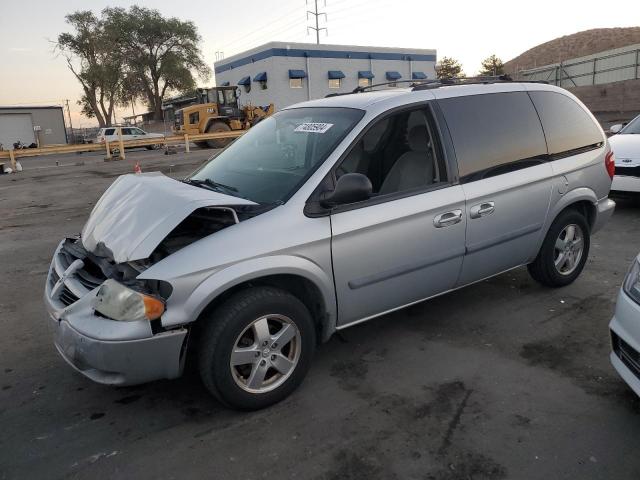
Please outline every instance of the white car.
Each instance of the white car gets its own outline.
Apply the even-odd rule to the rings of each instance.
[[[610,323],[610,329],[612,345],[612,350],[610,357],[613,366],[626,383],[634,390],[636,394],[640,395],[640,254],[634,261],[624,281],[619,293],[614,316]]]
[[[164,135],[157,133],[149,133],[137,127],[122,127],[122,137],[124,141],[132,140],[155,139],[155,138],[159,139],[159,144],[149,145],[145,147],[150,150],[160,148],[161,146],[161,139],[164,139]],[[96,140],[97,143],[105,143],[106,140],[110,143],[119,141],[117,130],[118,127],[107,127],[105,128],[101,128],[98,132]]]
[[[610,132],[614,134],[609,140],[611,146],[615,157],[615,174],[612,185],[611,190],[627,192],[635,192],[640,193],[640,115],[625,125],[619,124],[611,127]]]

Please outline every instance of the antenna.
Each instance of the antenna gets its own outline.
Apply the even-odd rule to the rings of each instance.
[[[316,33],[316,43],[318,44],[320,43],[319,38],[319,34],[321,30],[324,30],[328,36],[328,29],[325,27],[319,27],[319,17],[323,15],[326,23],[327,21],[327,14],[324,12],[318,12],[318,0],[313,0],[315,6],[314,11],[307,10],[307,20],[309,19],[309,15],[313,15],[315,18],[315,27],[311,26],[307,26],[307,35],[309,34],[309,30],[314,30]],[[326,8],[326,0],[324,0],[324,5]],[[307,0],[307,4],[310,2]]]

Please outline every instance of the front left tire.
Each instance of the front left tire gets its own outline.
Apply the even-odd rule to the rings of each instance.
[[[199,338],[198,357],[199,370],[204,385],[222,403],[233,408],[245,410],[261,409],[283,400],[299,386],[309,369],[316,345],[315,325],[309,311],[299,299],[284,290],[272,287],[255,287],[236,293],[203,320],[204,326]]]

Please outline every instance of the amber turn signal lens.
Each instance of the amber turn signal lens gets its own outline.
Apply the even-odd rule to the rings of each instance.
[[[165,307],[164,303],[156,298],[145,295],[143,295],[143,299],[145,310],[145,316],[150,320],[154,320],[160,317],[164,313]]]

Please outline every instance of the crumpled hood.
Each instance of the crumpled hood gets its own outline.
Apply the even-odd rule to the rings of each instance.
[[[235,205],[250,205],[254,202],[193,186],[171,179],[158,172],[142,174],[130,174],[121,176],[110,186],[97,203],[82,231],[82,243],[89,252],[109,251],[117,263],[143,259],[149,257],[159,243],[184,219],[197,209],[210,206]]]
[[[640,165],[640,134],[618,134],[609,138],[609,143],[614,153],[615,162],[617,166],[636,166]]]

